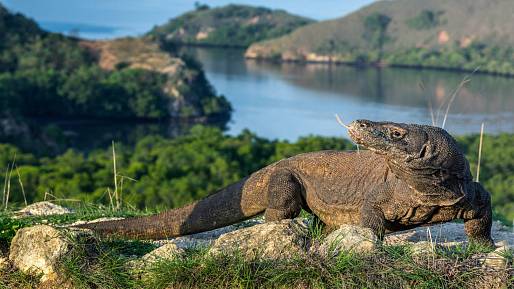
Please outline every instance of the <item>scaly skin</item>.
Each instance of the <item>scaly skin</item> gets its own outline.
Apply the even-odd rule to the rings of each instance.
[[[357,152],[324,151],[301,154],[269,165],[246,178],[190,205],[151,216],[81,225],[77,227],[92,229],[102,235],[113,235],[133,238],[150,239],[180,236],[214,229],[236,223],[263,213],[266,221],[275,221],[297,217],[302,209],[312,213],[329,227],[337,227],[343,224],[355,224],[370,228],[381,238],[387,233],[459,219],[464,219],[466,233],[471,240],[489,245],[493,244],[491,237],[491,214],[490,195],[480,184],[472,181],[468,163],[455,141],[444,129],[428,126],[359,120],[349,125],[349,133],[353,140],[370,150]]]

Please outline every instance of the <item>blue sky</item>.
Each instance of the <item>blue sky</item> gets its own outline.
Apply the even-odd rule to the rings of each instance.
[[[193,9],[195,1],[186,0],[54,0],[0,0],[0,2],[12,10],[20,12],[44,24],[52,23],[56,27],[55,23],[75,23],[109,27],[114,27],[118,29],[117,36],[125,34],[140,34],[146,32],[154,26],[165,22],[169,19]],[[284,9],[290,12],[319,20],[331,19],[347,14],[375,1],[372,0],[321,0],[315,1],[309,0],[205,0],[199,2],[214,6],[219,6],[231,3],[244,4]]]

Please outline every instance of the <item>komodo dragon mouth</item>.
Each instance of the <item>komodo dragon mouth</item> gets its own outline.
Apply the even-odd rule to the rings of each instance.
[[[388,138],[386,134],[379,129],[378,130],[379,123],[375,123],[371,121],[365,120],[356,120],[347,126],[348,133],[351,138],[356,144],[361,145],[366,148],[378,154],[386,154],[387,147],[384,145],[389,142],[383,142]],[[397,131],[402,135],[405,135],[405,131],[400,132],[400,130]]]

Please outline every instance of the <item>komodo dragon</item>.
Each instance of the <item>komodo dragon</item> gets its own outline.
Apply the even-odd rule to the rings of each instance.
[[[454,140],[444,129],[423,125],[356,120],[347,127],[350,137],[358,144],[368,149],[361,152],[323,151],[300,154],[274,163],[219,191],[187,206],[163,212],[157,215],[78,225],[78,227],[91,229],[104,236],[114,235],[132,238],[149,239],[180,236],[214,229],[236,223],[263,213],[266,221],[275,221],[297,217],[302,209],[312,213],[330,228],[345,224],[354,224],[370,228],[381,239],[385,233],[409,229],[415,227],[463,219],[466,233],[469,239],[492,246],[491,231],[492,216],[489,193],[477,182],[473,182],[468,162]]]

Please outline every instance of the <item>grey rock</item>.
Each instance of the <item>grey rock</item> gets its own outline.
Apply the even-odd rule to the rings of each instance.
[[[38,225],[31,227],[19,229],[11,242],[9,258],[13,265],[21,271],[28,274],[35,275],[42,274],[42,281],[54,280],[57,276],[57,270],[58,260],[71,250],[71,240],[75,240],[81,237],[89,237],[89,235],[81,230],[69,230],[65,232],[47,225]]]
[[[37,216],[59,215],[73,213],[73,210],[52,203],[47,201],[40,202],[34,203],[16,212],[16,217]]]
[[[133,272],[137,274],[145,268],[150,266],[162,260],[171,259],[179,257],[185,255],[185,250],[180,248],[175,244],[166,244],[144,255],[143,257],[129,261],[127,265]]]
[[[484,267],[488,267],[496,269],[502,269],[506,268],[509,264],[510,260],[506,256],[514,254],[514,248],[508,245],[506,241],[501,241],[503,242],[498,242],[495,251],[489,253],[484,256],[480,257],[479,259]]]
[[[254,225],[261,224],[264,222],[262,219],[252,219],[236,224],[220,228],[213,230],[195,234],[184,236],[174,238],[166,240],[157,240],[152,242],[159,246],[166,244],[173,244],[182,249],[197,249],[206,248],[212,245],[214,241],[224,234],[235,231],[239,229],[249,227]]]
[[[329,234],[323,241],[318,250],[319,254],[324,257],[333,257],[338,255],[343,252],[368,253],[376,249],[377,240],[378,240],[377,236],[373,233],[371,229],[350,225],[343,225],[338,229]]]
[[[40,225],[32,227],[20,229],[11,242],[9,258],[13,265],[24,273],[35,274],[43,273],[42,281],[56,278],[56,262],[61,256],[69,251],[69,244],[62,236],[60,232],[52,227],[45,225]]]
[[[303,221],[297,219],[293,220],[283,220],[279,222],[271,222],[241,229],[221,235],[213,244],[208,253],[215,255],[240,255],[247,260],[256,259],[254,258],[276,260],[281,259],[292,258],[306,254],[307,250],[307,227]]]
[[[456,243],[467,243],[467,237],[464,230],[464,224],[450,222],[427,227],[420,227],[413,229],[390,234],[385,236],[384,241],[385,243],[390,245],[403,244],[413,244],[425,241],[441,245],[453,245]],[[514,234],[507,228],[495,221],[492,228],[492,237],[496,242],[505,241],[510,246],[514,246]]]
[[[436,252],[436,248],[435,244],[427,241],[422,241],[412,244],[411,251],[413,255],[426,255],[433,254]]]

